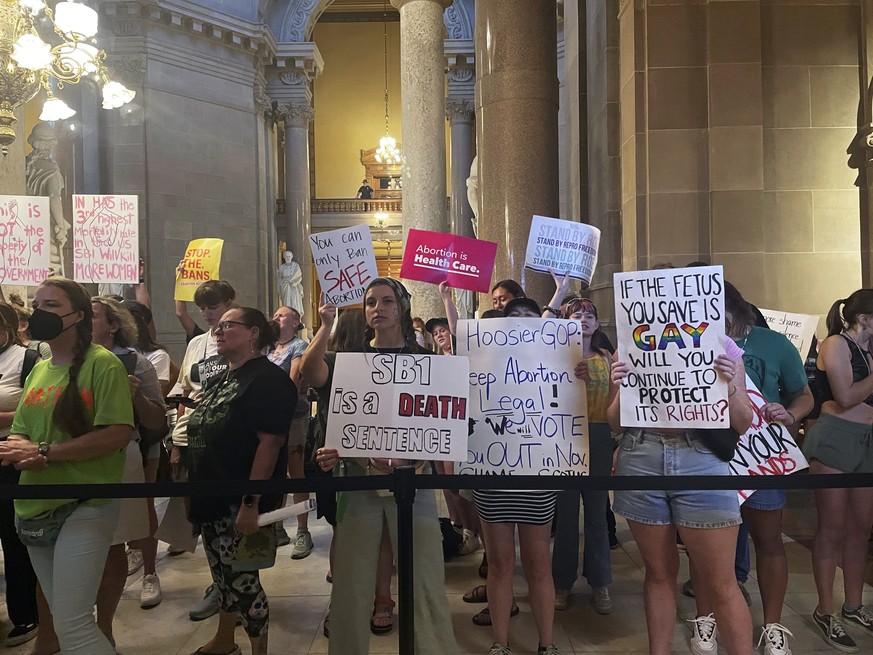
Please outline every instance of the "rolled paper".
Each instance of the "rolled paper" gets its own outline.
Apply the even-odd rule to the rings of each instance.
[[[731,359],[736,360],[741,360],[744,353],[744,350],[737,345],[734,340],[729,337],[725,339],[725,352]]]
[[[258,526],[261,527],[284,520],[288,518],[312,511],[316,508],[316,502],[313,497],[304,501],[269,512],[258,515]]]

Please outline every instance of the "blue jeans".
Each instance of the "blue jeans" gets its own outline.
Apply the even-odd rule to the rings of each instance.
[[[62,527],[56,543],[49,547],[27,547],[31,561],[52,613],[55,629],[63,655],[115,655],[115,650],[97,626],[92,614],[112,538],[117,523],[120,501],[112,500],[106,504],[94,507],[82,504],[71,514]]]
[[[612,582],[610,552],[607,521],[608,491],[586,489],[581,491],[562,491],[558,493],[556,512],[557,517],[552,560],[552,571],[556,590],[570,590],[578,578],[579,542],[579,521],[580,495],[584,506],[584,535],[583,572],[591,588],[610,586]],[[613,443],[608,425],[600,423],[590,423],[589,427],[590,463],[590,474],[609,476],[612,464]]]

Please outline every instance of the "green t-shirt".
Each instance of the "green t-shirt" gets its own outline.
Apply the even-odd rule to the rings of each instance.
[[[117,356],[98,345],[91,345],[87,352],[77,380],[89,422],[96,427],[115,425],[134,426],[133,409],[126,370]],[[60,443],[71,440],[70,436],[52,423],[53,408],[69,381],[69,364],[56,366],[49,360],[43,360],[36,365],[28,378],[14,418],[11,433],[25,436],[33,442]],[[21,473],[20,484],[91,483],[121,483],[125,459],[124,450],[119,450],[98,457],[79,461],[53,461],[41,470],[26,470]],[[28,518],[67,503],[70,499],[23,499],[15,501],[15,511],[21,518]],[[106,500],[93,500],[88,504],[105,504]]]
[[[743,360],[747,373],[767,401],[780,403],[802,391],[808,382],[803,363],[796,348],[784,335],[773,330],[753,326],[747,338],[734,340],[744,351]]]

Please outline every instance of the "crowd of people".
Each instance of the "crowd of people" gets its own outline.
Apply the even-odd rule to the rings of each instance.
[[[270,606],[258,572],[273,565],[278,548],[291,544],[291,558],[304,559],[314,549],[306,513],[298,515],[293,539],[281,524],[259,525],[258,516],[287,504],[281,495],[226,496],[220,481],[391,474],[398,466],[414,466],[418,473],[454,474],[452,463],[342,456],[324,443],[337,357],[342,352],[455,356],[458,315],[449,286],[439,285],[446,316],[412,317],[410,294],[400,281],[386,276],[369,280],[360,309],[319,304],[320,326],[308,344],[302,337],[301,308],[280,307],[270,314],[241,304],[228,281],[205,281],[193,295],[205,328],[190,316],[185,302],[176,301],[176,313],[188,340],[178,365],[157,339],[148,289],[141,283],[130,298],[91,295],[77,282],[52,276],[37,289],[31,309],[16,297],[0,305],[0,475],[7,484],[154,482],[164,469],[173,480],[216,482],[216,495],[187,498],[183,509],[204,550],[213,582],[189,615],[193,621],[219,615],[214,636],[192,655],[239,655],[234,629],[240,621],[256,655],[268,653]],[[482,552],[478,573],[486,582],[472,586],[463,601],[485,605],[471,620],[494,633],[489,655],[511,655],[509,621],[520,612],[513,590],[517,542],[536,629],[537,655],[559,655],[553,639],[554,612],[566,609],[579,576],[580,506],[584,507],[582,569],[596,613],[613,612],[611,549],[617,547],[614,512],[626,519],[645,565],[644,597],[650,653],[672,652],[681,543],[689,559],[691,578],[681,588],[696,601],[689,646],[695,655],[738,654],[790,655],[790,631],[780,623],[789,576],[781,525],[786,491],[757,490],[740,506],[736,491],[615,491],[612,504],[608,491],[445,490],[441,491],[460,556]],[[812,473],[873,473],[873,376],[870,342],[873,331],[873,290],[863,289],[834,304],[827,316],[828,335],[818,347],[812,386],[800,355],[787,338],[772,330],[735,287],[725,283],[725,347],[712,366],[727,386],[731,430],[648,429],[622,426],[619,387],[631,368],[603,332],[593,300],[571,292],[568,276],[554,275],[555,295],[542,306],[512,280],[498,281],[480,318],[515,317],[577,320],[583,337],[574,376],[586,386],[591,475],[726,475],[738,438],[759,416],[800,436]],[[155,567],[159,527],[153,499],[21,499],[0,502],[0,531],[5,565],[7,610],[13,627],[4,640],[9,647],[35,638],[33,655],[114,655],[113,617],[128,576],[143,567],[140,603],[144,609],[161,603],[162,591]],[[331,655],[366,655],[371,635],[392,632],[395,604],[390,588],[397,542],[397,504],[387,491],[318,493],[317,511],[333,528],[327,581],[332,583],[330,610],[323,627]],[[815,490],[819,518],[811,559],[819,599],[811,619],[829,645],[844,652],[859,652],[852,630],[873,631],[873,613],[862,602],[867,546],[873,526],[873,488]],[[444,582],[444,543],[435,491],[419,490],[413,506],[415,646],[420,655],[458,653]],[[753,627],[741,569],[748,575],[749,534],[755,550],[764,624]],[[746,386],[747,373],[767,403],[754,411]],[[834,585],[837,563],[843,568],[844,603],[835,606]]]

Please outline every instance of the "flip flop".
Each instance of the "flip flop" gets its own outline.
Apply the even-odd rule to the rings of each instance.
[[[486,585],[478,585],[468,592],[464,594],[462,598],[465,603],[487,603],[487,589]]]
[[[234,649],[226,653],[212,653],[203,650],[203,647],[198,648],[192,655],[241,655],[241,649],[237,644]]]
[[[486,607],[480,612],[476,614],[472,617],[472,622],[478,626],[491,626],[492,624],[489,607]],[[520,610],[518,605],[514,602],[510,613],[510,617],[513,617],[519,614]]]
[[[370,623],[371,632],[376,635],[384,635],[389,633],[393,630],[394,624],[394,620],[393,611],[396,603],[389,597],[381,598],[377,597],[374,601],[374,609]],[[376,625],[377,620],[383,621],[387,619],[388,625]],[[380,611],[376,609],[380,607],[385,608]]]

